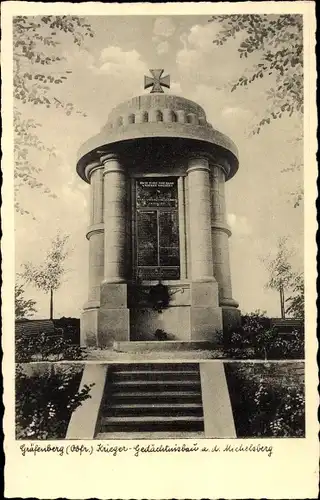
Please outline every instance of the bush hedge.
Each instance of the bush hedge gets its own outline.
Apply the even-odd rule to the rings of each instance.
[[[270,320],[262,315],[259,311],[242,317],[242,323],[240,328],[230,332],[224,338],[222,342],[225,356],[234,359],[263,359],[267,360],[286,359],[304,359],[304,333],[303,328],[299,329],[293,329],[290,334],[282,334],[274,327],[270,326]]]
[[[69,421],[73,411],[83,403],[86,399],[90,398],[90,390],[93,385],[85,386],[79,391],[79,386],[83,370],[83,366],[79,365],[69,366],[48,366],[43,370],[34,368],[31,373],[25,370],[23,366],[18,364],[16,368],[16,439],[58,439],[65,438]]]
[[[41,334],[23,335],[17,338],[15,343],[16,351],[15,349],[16,362],[19,363],[34,361],[44,361],[73,360],[80,360],[86,358],[86,349],[71,343],[71,340],[66,340],[60,335],[48,335],[45,333],[39,333]]]
[[[274,363],[258,364],[252,364],[228,363],[225,367],[235,424],[238,437],[303,437],[305,433],[305,416],[304,383],[299,376],[299,371],[303,370],[303,366],[297,370],[297,365],[288,367],[285,374],[286,366],[277,367]]]

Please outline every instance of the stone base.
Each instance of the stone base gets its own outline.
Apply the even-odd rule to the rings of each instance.
[[[80,345],[83,347],[94,347],[98,345],[98,339],[97,341],[98,331],[98,314],[99,310],[98,306],[93,308],[85,308],[81,314],[80,323]]]
[[[193,282],[191,285],[191,296],[190,319],[191,340],[205,340],[211,342],[216,341],[222,329],[222,314],[218,300],[218,285],[216,281],[209,281],[205,282]]]
[[[100,307],[98,315],[98,343],[99,347],[104,347],[111,346],[114,341],[128,341],[130,329],[129,310],[127,307],[127,285],[123,283],[119,284],[102,283],[100,295]]]
[[[146,309],[130,309],[130,340],[135,341],[156,341],[155,332],[159,329],[165,331],[167,335],[167,339],[171,341],[186,341],[190,340],[190,306],[175,307],[169,307],[163,310],[161,313],[150,308]]]
[[[222,328],[222,312],[220,307],[191,307],[190,312],[191,334],[191,340],[204,340],[210,342],[216,343],[221,336]]]
[[[231,334],[237,330],[241,325],[241,311],[235,307],[226,306],[222,306],[223,330],[223,341],[225,346],[229,345],[231,338]]]
[[[118,341],[129,341],[129,309],[107,309],[101,307],[99,311],[98,320],[98,345],[103,348],[111,346],[115,340]]]
[[[235,330],[241,326],[241,311],[238,309],[234,307],[222,306],[223,331],[226,332],[230,332]]]
[[[219,305],[218,298],[218,286],[216,280],[190,283],[190,293],[184,294],[182,303],[176,304],[160,313],[150,309],[127,309],[127,284],[123,283],[114,284],[108,283],[101,283],[100,303],[91,301],[86,304],[81,317],[81,346],[96,347],[111,347],[114,341],[127,341],[138,340],[153,341],[155,329],[163,329],[168,335],[168,340],[182,341],[204,341],[216,343],[221,339],[221,332],[224,331],[224,339],[227,340],[229,333],[241,325],[241,312],[233,305]]]

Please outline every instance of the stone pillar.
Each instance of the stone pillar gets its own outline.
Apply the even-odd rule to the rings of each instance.
[[[104,276],[104,237],[103,214],[103,166],[100,164],[92,170],[90,174],[91,194],[91,215],[90,219],[91,223],[86,236],[89,241],[89,301],[100,301],[100,285]]]
[[[193,281],[213,281],[212,245],[211,240],[211,212],[210,189],[210,182],[208,160],[203,157],[196,157],[189,160],[188,168],[189,206],[190,228],[191,258],[191,272]]]
[[[125,282],[126,278],[125,274],[126,262],[126,226],[127,204],[127,185],[125,172],[118,159],[115,155],[110,155],[100,158],[104,165],[104,220],[105,238],[104,281],[107,283],[120,283]]]
[[[109,154],[101,158],[101,162],[104,166],[103,174],[104,178],[104,279],[101,285],[100,298],[100,307],[98,321],[98,340],[99,346],[103,347],[115,340],[129,340],[129,312],[127,308],[127,286],[126,282],[127,240],[126,219],[128,215],[128,204],[127,181],[125,171],[117,156],[113,154]]]
[[[190,231],[190,220],[189,199],[188,177],[184,177],[185,197],[185,213],[186,217],[185,221],[186,237],[186,243],[187,263],[187,275],[188,279],[191,279],[191,252]]]
[[[187,268],[186,235],[186,229],[185,218],[186,220],[185,211],[185,196],[184,181],[184,177],[178,177],[178,203],[179,225],[179,236],[180,258],[180,279],[184,281],[187,277]]]
[[[89,288],[88,305],[90,304],[95,307],[100,306],[100,287],[104,274],[104,234],[103,225],[101,224],[95,226],[91,226],[88,231],[86,236],[89,241]]]
[[[86,236],[89,241],[89,265],[88,280],[89,284],[88,297],[88,301],[84,306],[84,310],[81,316],[81,345],[86,346],[93,346],[97,344],[98,315],[98,311],[100,304],[100,285],[104,276],[104,244],[103,211],[103,166],[98,162],[93,162],[87,165],[86,169],[90,183],[90,214],[89,218],[90,224]]]
[[[210,171],[208,161],[205,155],[200,155],[191,156],[188,162],[188,200],[190,255],[191,261],[191,306],[190,310],[191,332],[191,340],[207,340],[214,341],[217,333],[222,330],[222,319],[221,312],[218,301],[218,286],[213,273],[211,227]]]
[[[212,202],[212,218],[211,222],[212,234],[212,254],[214,275],[218,283],[219,291],[219,303],[222,308],[224,329],[226,330],[231,329],[239,325],[240,319],[240,311],[237,310],[238,304],[232,297],[232,293],[228,238],[232,235],[227,223],[225,196],[225,173],[221,165],[213,165],[212,170],[211,186]]]

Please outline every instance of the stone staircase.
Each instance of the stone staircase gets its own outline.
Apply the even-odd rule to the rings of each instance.
[[[199,367],[198,363],[133,363],[112,365],[109,369],[97,429],[96,439],[131,437],[204,437],[204,424]]]

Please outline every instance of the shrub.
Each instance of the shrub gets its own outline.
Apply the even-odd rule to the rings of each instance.
[[[52,367],[44,372],[36,371],[30,376],[25,373],[21,365],[17,365],[16,370],[16,439],[60,439],[65,437],[68,425],[72,412],[87,399],[91,397],[89,393],[93,384],[89,386],[85,385],[79,392],[79,386],[83,367],[68,367],[60,368],[60,371],[55,371]]]
[[[70,340],[63,339],[63,337],[56,335],[49,336],[43,332],[40,335],[23,335],[16,339],[16,362],[29,362],[35,360],[40,360],[42,361],[49,360],[53,361],[62,359],[67,360],[80,360],[86,357],[86,349],[79,346],[73,345]]]
[[[227,377],[235,422],[238,437],[303,437],[305,432],[304,386],[296,377],[289,376],[285,377],[275,374],[275,366],[258,365],[254,366],[238,367],[229,365],[226,370]]]
[[[304,335],[302,331],[294,330],[291,335],[286,338],[277,334],[273,340],[268,347],[267,355],[268,359],[304,359]]]
[[[77,318],[66,317],[62,317],[59,319],[53,319],[54,326],[56,330],[58,329],[62,331],[63,338],[70,341],[72,344],[79,345],[80,343],[80,320]]]
[[[35,307],[36,303],[33,299],[25,299],[24,293],[25,295],[24,286],[20,283],[15,283],[15,316],[16,320],[19,319],[24,319],[34,315],[35,312],[37,312]]]
[[[258,311],[242,317],[242,325],[238,330],[231,332],[228,339],[228,343],[225,347],[225,354],[231,358],[264,359],[301,359],[304,355],[304,335],[303,331],[294,330],[289,334],[285,336],[280,334],[276,328],[270,326],[270,321]]]

